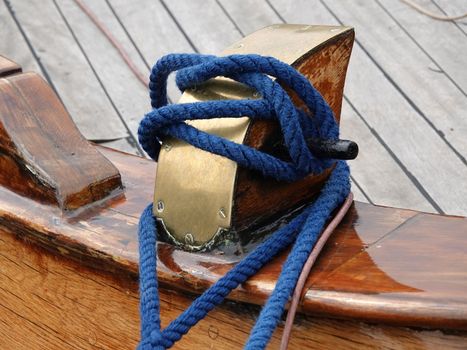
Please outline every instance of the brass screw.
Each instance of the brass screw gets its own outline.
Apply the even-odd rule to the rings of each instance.
[[[218,213],[221,218],[224,219],[227,217],[226,213],[224,208],[220,208],[219,212]]]
[[[157,203],[156,208],[159,213],[162,213],[164,210],[165,206],[163,201],[161,200],[160,199]]]

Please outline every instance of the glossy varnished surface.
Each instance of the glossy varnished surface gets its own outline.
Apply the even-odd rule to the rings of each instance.
[[[0,228],[0,349],[31,350],[135,350],[139,337],[139,315],[137,282],[127,276],[99,272],[97,268],[85,268],[80,262],[50,253],[23,239],[18,239],[16,233]],[[396,349],[465,349],[467,332],[441,332],[437,330],[424,330],[378,324],[372,325],[352,320],[335,320],[323,317],[298,316],[295,321],[290,349]],[[175,345],[173,349],[206,349],[227,350],[242,349],[256,319],[259,308],[238,303],[226,302],[212,311]],[[160,289],[161,320],[164,327],[192,303],[193,295],[189,293],[180,293],[167,289]],[[280,324],[272,337],[268,349],[278,349],[284,325]]]
[[[18,193],[45,203],[51,203],[65,210],[73,210],[122,190],[120,178],[117,169],[89,144],[79,132],[65,108],[50,86],[37,73],[20,73],[21,68],[12,62],[0,57],[0,185],[9,188]]]
[[[303,312],[341,318],[353,318],[370,321],[438,328],[467,329],[467,259],[464,248],[467,243],[467,222],[466,218],[441,216],[355,203],[344,222],[332,236],[311,275],[301,305]],[[38,203],[0,187],[0,226],[22,238],[39,244],[50,251],[104,271],[112,271],[114,275],[135,280],[137,276],[137,242],[136,233],[139,214],[152,199],[152,184],[155,172],[155,162],[106,149],[99,150],[118,167],[126,189],[121,196],[72,216],[64,216],[56,207]],[[241,254],[203,253],[186,253],[161,242],[158,247],[160,280],[162,287],[199,293],[220,277],[241,258]],[[282,262],[285,256],[281,256],[263,269],[254,277],[231,294],[228,298],[261,305],[274,286]]]

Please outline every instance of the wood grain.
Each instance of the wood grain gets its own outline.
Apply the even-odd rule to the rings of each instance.
[[[381,4],[416,43],[433,62],[430,70],[437,71],[446,77],[460,89],[461,94],[467,97],[467,73],[465,69],[465,59],[457,53],[467,51],[467,41],[464,33],[458,28],[454,22],[444,21],[438,21],[411,9],[397,1],[391,0]],[[429,0],[422,0],[418,4],[427,10],[435,14],[443,16],[444,14],[435,3]],[[467,8],[464,3],[464,14]]]
[[[344,222],[336,231],[309,278],[308,290],[301,303],[302,311],[326,317],[351,317],[356,320],[419,327],[467,329],[467,309],[466,282],[467,260],[462,251],[467,243],[467,219],[458,217],[446,217],[390,208],[378,207],[357,203]],[[0,227],[63,257],[117,276],[130,276],[137,278],[137,248],[136,227],[139,215],[152,198],[151,187],[155,171],[155,164],[144,159],[101,148],[104,155],[114,163],[120,171],[126,191],[125,196],[115,198],[89,209],[74,217],[63,217],[58,209],[20,196],[4,188],[0,188]],[[208,253],[189,253],[178,250],[161,241],[158,246],[160,284],[166,289],[201,293],[219,278],[250,250],[251,246],[243,247],[243,254],[230,247]],[[257,275],[230,294],[228,299],[261,305],[271,292],[286,255],[282,255],[260,271]],[[358,268],[344,268],[362,260]]]
[[[217,5],[215,0],[196,0],[187,2],[182,0],[163,1],[166,6],[177,19],[178,23],[189,36],[194,45],[199,52],[207,54],[218,54],[222,51],[229,45],[240,40],[242,36],[233,23],[228,18],[219,6]],[[193,21],[193,18],[201,18],[204,20]]]
[[[395,160],[373,134],[371,129],[367,127],[362,119],[350,105],[347,101],[344,101],[340,130],[342,138],[354,140],[358,143],[360,151],[358,157],[348,163],[351,169],[352,176],[358,183],[373,202],[380,205],[390,206],[400,208],[408,208],[428,212],[437,212],[416,187],[407,175],[402,170]],[[351,189],[355,193],[355,186]],[[357,196],[356,200],[361,200]]]
[[[14,0],[9,2],[41,62],[46,69],[62,101],[74,119],[75,123],[86,138],[93,140],[109,140],[129,136],[121,121],[83,53],[59,13],[53,1],[45,1],[40,3],[30,0]]]
[[[138,1],[138,9],[130,2],[123,0],[109,0],[108,2],[115,12],[118,17],[144,57],[150,67],[162,56],[173,52],[186,53],[194,52],[194,48],[191,45],[188,38],[180,30],[169,13],[166,10],[163,3],[159,1],[145,0]],[[168,95],[173,102],[177,102],[181,95],[175,84],[174,76],[169,76],[168,87]],[[145,9],[143,12],[139,9]]]
[[[92,63],[94,69],[123,122],[136,143],[138,139],[137,134],[139,122],[147,112],[151,110],[150,101],[146,86],[139,81],[109,41],[73,0],[57,0],[56,2],[69,24],[86,55]],[[88,1],[87,5],[103,22],[119,42],[125,43],[125,49],[142,73],[149,79],[149,70],[144,64],[134,48],[129,41],[120,25],[108,6],[104,1]],[[131,98],[128,98],[128,91],[131,91]]]
[[[56,256],[35,246],[26,240],[16,238],[18,234],[0,230],[0,349],[55,350],[91,350],[135,349],[139,338],[139,321],[137,283],[131,276],[106,274],[91,268],[87,268],[62,256]],[[354,321],[343,321],[324,318],[299,317],[296,321],[289,349],[373,349],[377,348],[434,349],[441,347],[445,349],[462,349],[467,338],[467,332],[450,333],[365,324]],[[179,342],[175,345],[173,349],[218,349],[223,350],[242,349],[259,309],[236,303],[226,303],[213,311]],[[160,293],[162,324],[166,325],[191,303],[190,295],[162,289]],[[268,349],[278,349],[282,328],[282,323],[274,334]]]
[[[41,68],[38,63],[29,47],[27,42],[21,33],[19,28],[10,14],[8,7],[6,2],[0,2],[0,54],[18,63],[26,71],[33,71],[42,74]]]
[[[333,0],[328,0],[328,5],[339,17],[341,21],[350,21],[361,29],[360,42],[382,68],[434,126],[442,137],[449,141],[462,157],[467,158],[467,144],[464,137],[467,132],[467,123],[463,111],[467,109],[467,74],[464,69],[465,61],[458,53],[467,50],[467,41],[464,34],[452,23],[434,20],[411,9],[396,0],[369,4],[358,0],[351,6],[360,10],[348,13],[350,7]],[[422,6],[436,13],[436,8],[431,1],[423,1]],[[384,43],[380,40],[381,36],[386,36]],[[388,27],[391,31],[391,35],[387,35]],[[426,88],[435,85],[435,89]]]
[[[111,194],[122,190],[121,180],[117,169],[82,137],[63,106],[46,82],[36,73],[14,74],[0,79],[0,184],[22,195],[47,203],[52,203],[64,210],[73,210],[102,199]]]
[[[437,0],[433,2],[442,10],[442,13],[448,16],[457,16],[455,15],[466,13],[467,10],[465,2],[462,0]],[[461,20],[455,21],[455,25],[463,32],[467,35],[467,22],[466,18]]]

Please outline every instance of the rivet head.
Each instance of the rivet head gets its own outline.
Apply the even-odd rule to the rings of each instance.
[[[172,147],[173,146],[168,143],[164,143],[163,148],[164,146],[165,151],[169,152],[171,149]]]
[[[220,208],[218,213],[221,218],[224,219],[227,217],[226,213],[224,208]]]
[[[194,238],[192,234],[190,233],[186,233],[184,239],[185,239],[185,243],[189,245],[192,245],[194,242]]]
[[[244,44],[240,43],[241,44],[238,44],[235,48],[239,49],[240,48],[244,47]]]
[[[159,200],[156,205],[156,208],[157,212],[162,213],[164,210],[165,206],[163,201]]]

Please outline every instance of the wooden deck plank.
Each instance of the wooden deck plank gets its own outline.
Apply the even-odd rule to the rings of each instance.
[[[463,0],[432,0],[433,3],[440,8],[442,13],[447,16],[457,16],[462,14],[467,13],[467,3]],[[467,17],[459,20],[454,21],[454,24],[462,31],[467,35]]]
[[[92,70],[68,29],[52,1],[43,1],[39,2],[30,0],[24,1],[15,0],[10,2],[13,9],[24,30],[53,82],[56,89],[65,105],[79,128],[86,138],[94,140],[114,139],[127,136],[127,131],[110,102]]]
[[[342,118],[342,133],[343,137],[357,141],[361,150],[359,157],[354,161],[349,162],[352,171],[354,183],[353,190],[359,199],[369,201],[365,197],[377,204],[399,207],[411,208],[423,211],[435,212],[435,210],[398,165],[388,152],[375,137],[370,130],[358,116],[348,103],[344,102]],[[259,28],[282,21],[266,2],[257,2],[250,0],[239,2],[232,2],[221,0],[221,3],[235,22],[242,33],[247,32],[254,27]],[[389,180],[381,187],[380,179]],[[250,11],[253,5],[258,12]],[[358,188],[360,185],[365,194]]]
[[[228,46],[242,38],[241,34],[218,5],[215,0],[194,0],[190,1],[176,0],[166,1],[162,0],[177,20],[185,32],[189,36],[195,47],[198,51],[204,54],[218,54]]]
[[[163,3],[158,1],[146,0],[140,0],[137,7],[131,2],[123,0],[110,0],[109,3],[149,65],[152,66],[158,59],[164,55],[175,52],[193,52],[195,50],[166,9]],[[172,101],[177,101],[181,95],[174,81],[174,77],[169,77],[168,94]]]
[[[435,206],[448,213],[461,215],[467,213],[467,204],[465,200],[467,193],[467,169],[462,162],[441,139],[438,133],[424,120],[391,82],[385,74],[366,53],[359,44],[355,45],[348,75],[346,92],[349,99],[358,111],[367,121],[370,126],[404,166],[406,174],[412,178],[415,184]],[[282,15],[291,22],[325,23],[332,24],[338,21],[317,1],[307,1],[295,2],[293,6],[282,0],[277,0],[272,3]],[[384,185],[393,180],[386,178],[381,180]],[[455,191],[447,190],[454,187]]]
[[[349,162],[352,176],[362,188],[365,193],[374,204],[403,208],[408,208],[428,212],[436,212],[435,208],[429,203],[403,171],[380,142],[376,138],[364,122],[350,106],[347,101],[343,103],[343,111],[341,133],[342,137],[354,140],[359,144],[360,152],[358,158]]]
[[[219,0],[220,6],[227,12],[229,17],[235,22],[236,26],[243,36],[245,36],[263,27],[281,22],[273,10],[266,1],[245,0],[237,1]],[[251,11],[254,7],[255,11]]]
[[[99,145],[114,149],[116,149],[123,152],[136,155],[141,155],[140,151],[136,148],[135,142],[133,138],[129,137],[125,138],[123,138],[109,141],[101,142],[100,141]]]
[[[10,14],[5,2],[0,1],[0,54],[12,60],[20,65],[23,69],[23,71],[33,71],[43,75],[41,68],[39,65],[27,43],[21,33],[19,28]]]
[[[442,42],[446,29],[436,28],[440,33],[435,36],[438,48],[431,48],[430,56],[422,50],[388,13],[375,2],[369,2],[356,1],[351,7],[344,3],[333,0],[327,0],[326,3],[340,20],[346,23],[353,23],[360,34],[357,38],[372,57],[390,77],[407,98],[420,112],[442,137],[456,152],[466,166],[467,148],[467,143],[464,138],[467,133],[467,120],[464,112],[467,108],[467,97],[447,76],[439,70],[446,69],[430,57],[434,51],[447,49]],[[460,47],[461,52],[467,52],[467,41],[462,33],[454,28],[462,37],[465,48]],[[414,12],[404,7],[408,22],[411,16],[415,16]],[[457,72],[458,77],[465,75],[465,82],[467,85],[467,73]],[[461,61],[464,56],[454,54],[451,47],[452,56],[458,56]],[[389,1],[383,4],[388,7],[395,2]],[[416,16],[426,20],[427,16],[420,16],[417,12]],[[429,20],[434,23],[449,24],[437,21]],[[419,22],[415,17],[412,21]],[[451,40],[448,45],[454,45]],[[398,12],[394,8],[392,12]],[[447,56],[444,62],[448,60]]]
[[[439,21],[422,14],[410,8],[398,0],[391,0],[389,1],[379,2],[382,7],[386,9],[397,22],[431,59],[434,63],[434,67],[424,67],[423,61],[419,62],[419,67],[427,68],[435,71],[439,70],[449,78],[461,91],[467,101],[467,69],[465,69],[467,60],[465,56],[458,53],[467,53],[467,39],[464,33],[453,22]],[[425,0],[417,2],[427,10],[435,14],[444,15],[442,11],[430,0]],[[409,52],[417,53],[417,50],[410,50],[410,46],[406,46],[405,41],[399,44],[404,45]],[[445,89],[445,85],[439,85],[437,89]],[[463,119],[465,122],[465,118],[457,118],[454,120]],[[439,82],[432,82],[437,86]],[[453,104],[458,102],[454,99]],[[459,104],[459,108],[463,107]]]
[[[136,144],[139,122],[145,114],[151,109],[147,89],[136,77],[110,42],[91,20],[76,4],[73,0],[57,0],[57,5],[65,17],[67,22],[86,55],[92,63],[95,71],[123,122],[128,129]],[[126,35],[108,6],[103,2],[88,1],[90,7],[98,17],[106,20],[105,24],[122,44]],[[149,72],[134,48],[130,50],[130,45],[126,43],[127,51],[132,53],[132,58],[142,72]]]

